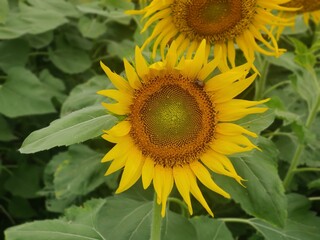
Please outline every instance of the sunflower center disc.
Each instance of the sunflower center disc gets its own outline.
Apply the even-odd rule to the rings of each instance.
[[[131,135],[137,145],[145,156],[150,156],[156,163],[166,167],[172,167],[176,165],[182,165],[196,159],[203,152],[207,149],[208,143],[212,140],[215,127],[215,114],[212,102],[202,87],[198,86],[195,82],[189,80],[181,76],[166,75],[161,77],[156,77],[142,87],[142,89],[136,91],[134,101],[131,107],[131,112],[130,119],[132,126]]]
[[[193,0],[185,1],[175,0],[172,6],[172,14],[174,23],[178,29],[192,39],[198,39],[199,41],[204,38],[211,42],[225,41],[233,38],[243,33],[244,30],[248,29],[255,14],[256,4],[256,0]]]

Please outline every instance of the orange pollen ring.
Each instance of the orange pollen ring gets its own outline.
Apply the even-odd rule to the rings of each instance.
[[[171,7],[172,11],[173,22],[180,32],[184,33],[192,40],[196,40],[200,41],[204,38],[211,43],[224,42],[228,40],[232,40],[236,37],[242,34],[244,30],[249,29],[250,26],[256,13],[256,4],[257,0],[189,0],[187,1],[175,0]]]
[[[166,74],[167,75],[153,77],[138,90],[135,89],[133,103],[130,107],[131,112],[128,118],[132,126],[130,134],[135,144],[141,151],[144,156],[153,159],[156,165],[158,164],[164,167],[182,166],[198,159],[209,147],[209,143],[213,140],[215,127],[216,123],[214,105],[209,95],[205,92],[202,84],[199,84],[199,80],[192,81],[180,75]]]

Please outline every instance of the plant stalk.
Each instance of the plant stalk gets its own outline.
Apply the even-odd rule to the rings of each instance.
[[[162,221],[161,212],[161,205],[157,204],[157,196],[155,192],[154,196],[153,205],[153,213],[151,227],[151,236],[150,240],[160,240],[161,238],[161,225]]]

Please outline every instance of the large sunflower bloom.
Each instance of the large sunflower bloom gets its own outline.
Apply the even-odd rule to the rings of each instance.
[[[225,70],[229,68],[228,60],[233,68],[235,64],[236,51],[235,44],[241,49],[245,57],[249,62],[253,62],[254,58],[254,52],[256,51],[269,56],[279,56],[285,49],[279,49],[276,40],[268,26],[286,26],[293,25],[292,19],[284,19],[274,15],[271,11],[276,10],[288,11],[293,9],[278,5],[288,2],[288,0],[185,0],[153,0],[148,6],[141,10],[136,10],[126,11],[130,14],[141,14],[146,20],[142,32],[146,31],[150,26],[156,23],[151,34],[142,47],[143,48],[152,41],[153,43],[153,57],[156,57],[156,51],[160,44],[160,51],[163,57],[165,47],[171,40],[175,38],[178,46],[178,53],[188,49],[189,55],[193,53],[203,39],[207,39],[207,53],[209,52],[210,46],[214,45],[215,53],[220,46],[223,49],[222,60],[219,64],[220,69]],[[268,37],[271,41],[267,41],[264,37]]]
[[[229,194],[219,187],[213,180],[208,170],[231,177],[240,183],[242,179],[237,173],[227,155],[251,150],[256,147],[246,136],[256,137],[255,133],[249,131],[238,125],[230,122],[240,119],[249,114],[265,112],[266,108],[253,107],[266,101],[252,101],[233,99],[253,82],[256,74],[245,78],[249,64],[242,65],[219,75],[211,76],[218,63],[218,58],[208,62],[205,53],[205,39],[199,47],[193,58],[182,58],[178,61],[177,45],[173,42],[165,58],[149,66],[142,55],[140,48],[136,47],[135,56],[135,68],[124,58],[124,63],[127,80],[113,72],[101,62],[101,66],[109,78],[117,89],[103,90],[97,93],[116,100],[116,103],[103,103],[107,110],[117,115],[123,115],[125,118],[112,128],[106,131],[102,137],[106,140],[116,144],[103,158],[101,162],[113,161],[105,174],[107,175],[124,168],[119,186],[115,193],[123,192],[128,189],[141,177],[144,189],[148,187],[152,181],[157,197],[158,204],[162,204],[161,215],[165,215],[166,204],[168,196],[175,185],[186,203],[191,215],[192,211],[190,193],[200,202],[210,215],[213,215],[197,184],[197,178],[204,186],[229,199]]]

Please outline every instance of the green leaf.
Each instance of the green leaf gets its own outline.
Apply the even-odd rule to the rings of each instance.
[[[19,165],[18,168],[13,171],[12,174],[4,184],[7,191],[9,191],[12,195],[21,197],[26,198],[33,198],[37,197],[37,192],[40,188],[40,177],[41,171],[40,167],[33,165],[29,165],[25,164],[23,165]]]
[[[79,196],[83,196],[89,193],[102,184],[105,180],[104,174],[106,170],[105,165],[102,165],[101,162],[103,155],[92,150],[84,145],[76,145],[70,147],[68,153],[68,157],[64,161],[60,163],[54,175],[54,185],[55,195],[57,199],[62,199],[71,197],[75,195]]]
[[[45,69],[41,71],[41,72],[39,75],[40,80],[44,83],[45,83],[45,88],[46,86],[48,92],[50,92],[50,96],[51,95],[59,100],[59,102],[64,102],[65,98],[66,100],[66,95],[64,94],[65,88],[64,82],[61,79],[57,78],[51,74],[49,70]]]
[[[107,199],[107,203],[101,208],[97,216],[97,229],[106,240],[111,240],[115,239],[120,240],[125,240],[129,239],[133,240],[150,239],[150,231],[152,212],[152,202],[150,201],[145,202],[132,200],[132,199],[125,198],[121,197],[112,197]]]
[[[284,190],[281,179],[278,177],[276,162],[277,150],[273,144],[268,140],[260,137],[258,146],[263,150],[261,151],[255,150],[243,157],[233,159],[233,164],[239,175],[246,180],[242,183],[246,186],[246,189],[233,180],[223,176],[215,174],[215,179],[221,187],[231,194],[231,196],[235,201],[241,205],[242,209],[249,214],[279,226],[283,226],[286,218],[286,199],[284,194]]]
[[[44,84],[40,82],[38,78],[34,74],[27,70],[23,68],[11,68],[8,73],[7,81],[1,86],[0,84],[0,113],[12,118],[15,117],[36,114],[42,114],[55,112],[54,106],[52,105],[50,97],[51,95],[47,90]]]
[[[278,228],[261,220],[257,219],[250,219],[249,223],[255,228],[264,236],[266,240],[273,240],[278,239],[289,240],[298,240],[302,239],[307,240],[318,240],[320,237],[320,231],[319,227],[320,223],[320,218],[315,216],[316,214],[308,210],[310,207],[310,203],[307,198],[303,196],[295,194],[288,195],[288,206],[289,204],[288,213],[288,218],[283,229]]]
[[[316,58],[314,55],[308,48],[304,43],[297,39],[292,37],[289,37],[290,41],[294,44],[296,56],[295,55],[295,60],[300,66],[308,68],[309,66],[309,68],[314,66],[316,62]]]
[[[9,7],[8,0],[0,0],[0,24],[5,23],[7,19],[7,17],[9,13]]]
[[[90,68],[91,64],[90,56],[85,51],[78,49],[69,47],[71,48],[63,47],[65,48],[60,48],[54,51],[50,50],[49,53],[49,58],[57,68],[66,73],[70,74],[74,74],[83,72]]]
[[[32,153],[40,151],[45,150],[58,146],[67,146],[73,144],[82,142],[96,137],[102,134],[102,130],[111,128],[116,122],[116,117],[106,114],[106,110],[99,106],[92,106],[72,113],[52,122],[48,127],[38,130],[30,134],[24,141],[20,150],[21,153]]]
[[[36,49],[40,49],[45,47],[49,45],[53,40],[54,36],[53,31],[48,31],[43,33],[35,35],[28,35],[26,36],[29,44],[32,47]]]
[[[14,140],[18,138],[12,133],[12,132],[6,120],[0,115],[0,141],[8,142]]]
[[[32,207],[28,200],[24,198],[17,197],[13,197],[10,201],[8,205],[8,210],[11,216],[15,218],[24,219],[33,218],[31,217],[36,217],[36,212]]]
[[[271,110],[269,110],[261,114],[255,114],[249,115],[245,117],[238,121],[236,123],[242,126],[248,130],[257,133],[259,133],[264,130],[273,123],[273,122],[275,118],[274,112]]]
[[[308,184],[308,188],[311,189],[320,189],[320,178],[318,179],[317,179],[309,183]]]
[[[114,55],[121,59],[125,58],[128,59],[133,59],[134,55],[135,43],[131,41],[127,40],[123,40],[122,42],[118,43],[114,41],[110,41],[110,42],[108,45],[108,52],[111,54],[109,55]]]
[[[99,37],[105,33],[107,29],[105,25],[96,18],[91,18],[84,16],[82,17],[81,17],[78,23],[78,27],[80,31],[83,36],[91,39],[95,39]]]
[[[231,233],[223,221],[216,219],[212,219],[208,217],[202,216],[197,216],[190,219],[191,222],[195,228],[197,233],[197,240],[209,240],[207,239],[214,240],[233,240],[232,234]]]
[[[16,67],[24,67],[26,64],[28,60],[28,55],[30,51],[30,50],[29,46],[27,42],[21,39],[17,39],[17,40],[6,41],[0,42],[0,68],[6,73],[8,73],[11,68]]]
[[[97,91],[110,88],[112,86],[113,86],[109,79],[104,75],[98,75],[100,76],[95,76],[90,79],[86,82],[78,85],[74,88],[72,90],[67,98],[64,102],[61,108],[61,116],[64,116],[74,111],[87,107],[99,104],[107,99],[102,96],[97,94]]]
[[[95,229],[86,226],[81,224],[68,223],[68,222],[61,220],[45,220],[43,221],[38,221],[27,223],[7,229],[5,233],[6,240],[24,240],[28,239],[39,240],[58,240],[101,240],[104,239],[99,235]]]
[[[197,234],[195,229],[188,219],[182,216],[171,211],[167,211],[166,216],[162,223],[161,239],[165,240],[169,240],[173,239],[178,240],[193,240],[197,238]]]

